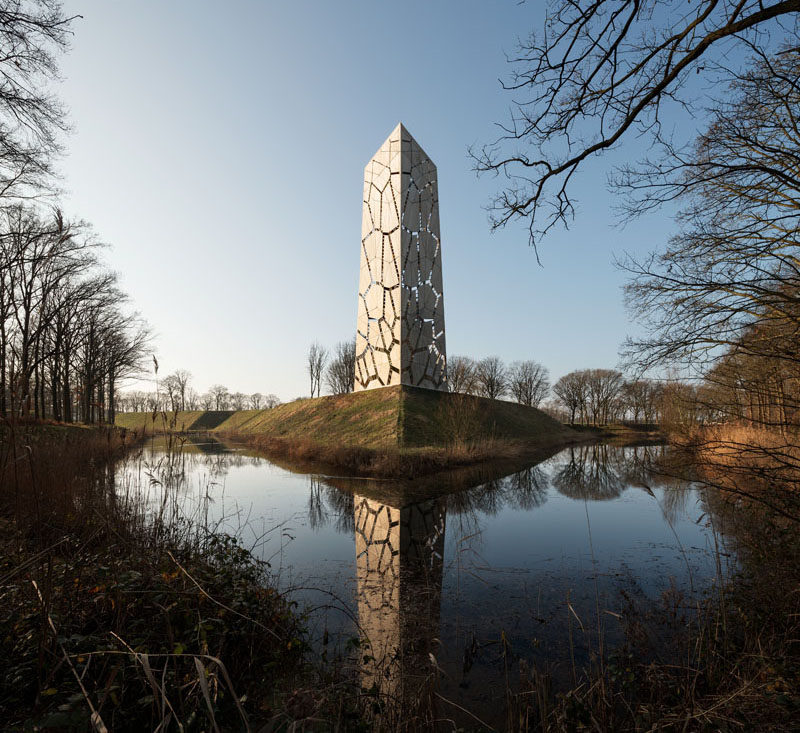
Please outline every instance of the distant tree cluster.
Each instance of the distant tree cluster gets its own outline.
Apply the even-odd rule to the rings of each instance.
[[[751,68],[735,76],[728,99],[711,109],[711,121],[692,149],[675,160],[668,174],[644,171],[628,182],[643,200],[653,205],[676,198],[685,204],[679,219],[682,228],[664,251],[639,260],[628,258],[622,264],[634,276],[626,288],[627,305],[647,328],[646,336],[626,343],[626,357],[640,369],[675,365],[702,378],[703,384],[695,390],[695,412],[718,421],[744,422],[783,434],[796,430],[800,421],[800,171],[798,164],[798,130],[800,126],[800,48],[795,44],[775,55],[757,52]]]
[[[448,380],[451,392],[476,395],[496,399],[509,397],[520,404],[541,408],[563,422],[589,424],[603,424],[625,421],[641,423],[657,423],[661,417],[664,387],[654,380],[638,379],[627,380],[620,371],[605,369],[593,369],[577,370],[563,376],[551,387],[548,370],[538,362],[531,360],[513,362],[507,367],[499,357],[493,356],[478,360],[463,356],[453,356],[448,361]],[[552,391],[553,399],[547,400]]]
[[[555,401],[548,406],[548,411],[558,415],[564,422],[597,425],[628,421],[651,424],[661,422],[666,387],[659,382],[647,379],[626,379],[622,373],[616,370],[595,368],[573,371],[561,377],[553,386]]]
[[[677,408],[678,404],[696,394],[692,386],[671,380],[668,387],[657,381],[648,379],[626,379],[622,372],[609,369],[594,369],[576,370],[562,377],[551,387],[548,369],[535,360],[515,361],[507,365],[499,356],[490,356],[479,360],[457,354],[447,360],[448,391],[496,399],[509,399],[527,406],[540,407],[558,419],[571,424],[604,424],[626,421],[649,424],[657,424],[668,411],[664,404],[668,396],[676,419],[685,419],[685,410],[690,410],[695,418],[712,419],[711,413],[693,408]],[[330,394],[343,394],[353,391],[355,371],[355,341],[338,343],[331,352],[315,342],[310,346],[307,357],[307,370],[313,395],[318,395],[323,378]]]
[[[273,394],[232,392],[223,384],[214,384],[204,393],[199,393],[191,387],[192,374],[188,371],[181,368],[157,381],[157,389],[150,391],[132,390],[122,394],[119,399],[120,411],[127,412],[136,412],[202,410],[246,410],[271,409],[281,404],[280,398]]]
[[[550,391],[549,371],[543,366],[534,360],[516,361],[507,366],[498,356],[490,356],[480,360],[476,360],[465,356],[453,356],[448,360],[447,369],[449,388],[451,392],[476,395],[496,399],[509,396],[521,404],[538,407],[548,395]]]

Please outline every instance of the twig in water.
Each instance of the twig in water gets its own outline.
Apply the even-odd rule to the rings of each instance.
[[[465,708],[453,701],[443,696],[439,693],[435,692],[436,697],[449,704],[457,708],[471,717],[479,723],[489,730],[494,730],[494,728],[486,723],[471,712]]]

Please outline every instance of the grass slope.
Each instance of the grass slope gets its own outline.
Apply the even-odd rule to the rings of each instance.
[[[401,424],[403,432],[399,444],[408,447],[431,445],[440,445],[454,440],[473,442],[485,440],[554,441],[572,435],[572,431],[540,410],[515,403],[475,396],[449,393],[410,387],[403,387],[401,406],[402,413]]]
[[[375,449],[410,448],[445,445],[450,443],[495,440],[552,443],[574,436],[573,432],[538,409],[509,402],[398,385],[348,394],[299,400],[266,410],[251,410],[232,412],[179,412],[175,418],[175,429],[179,431],[204,431],[249,436],[261,435],[286,440],[310,441],[324,445],[345,446]],[[166,421],[159,415],[154,422],[151,413],[125,413],[117,416],[117,426],[146,432],[161,431],[172,423],[173,413],[166,413]]]
[[[401,386],[342,395],[336,395],[294,401],[268,410],[237,412],[216,428],[216,432],[233,433],[241,435],[268,435],[275,438],[311,440],[318,443],[377,448],[397,447],[400,433],[399,427]]]
[[[146,434],[166,432],[212,431],[235,413],[231,411],[179,411],[175,413],[168,411],[155,413],[155,418],[152,412],[138,413],[120,413],[116,415],[115,424],[120,427]]]

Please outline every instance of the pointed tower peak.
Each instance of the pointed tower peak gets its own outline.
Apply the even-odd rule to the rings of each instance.
[[[416,142],[416,141],[402,121],[400,121],[391,132],[385,141],[393,141],[398,140]]]
[[[392,133],[392,137],[398,137],[403,140],[408,140],[416,142],[406,126],[400,121],[395,128]]]

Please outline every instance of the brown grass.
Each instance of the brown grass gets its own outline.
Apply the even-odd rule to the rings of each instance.
[[[495,440],[487,440],[476,443],[453,443],[445,447],[378,450],[355,446],[340,446],[308,440],[279,438],[266,435],[246,435],[230,434],[228,438],[252,448],[268,457],[286,461],[300,468],[305,467],[326,470],[331,470],[353,476],[402,479],[409,479],[490,461],[498,461],[521,458],[532,453],[532,447],[525,443]],[[541,446],[536,445],[536,451],[541,450]]]
[[[115,483],[115,464],[131,446],[131,435],[119,430],[52,425],[0,426],[0,654],[4,667],[0,682],[0,713],[4,729],[133,731],[163,729],[248,730],[247,716],[287,715],[280,698],[280,683],[302,670],[303,635],[291,606],[274,588],[266,568],[230,537],[210,532],[195,520],[171,513],[169,500],[150,510],[142,504],[135,486],[128,494]],[[148,469],[168,499],[171,458],[162,466]],[[180,452],[179,441],[170,453]]]
[[[785,521],[800,523],[800,436],[794,433],[781,433],[747,425],[729,424],[696,429],[685,438],[673,440],[685,457],[688,465],[693,466],[697,479],[719,491],[724,499],[735,504],[758,503]]]
[[[106,466],[121,455],[134,437],[114,428],[90,428],[47,423],[39,425],[23,425],[0,427],[0,513],[14,520],[20,531],[36,534],[39,541],[45,542],[77,527],[89,525],[98,508],[94,501],[101,496],[92,490],[101,483],[106,474]],[[82,493],[80,501],[76,501],[76,490]]]
[[[717,547],[719,567],[724,564],[723,554],[735,552],[739,567],[731,578],[721,574],[706,596],[693,602],[673,589],[656,603],[629,595],[620,616],[626,630],[626,643],[605,657],[599,652],[596,661],[574,688],[554,699],[547,691],[551,681],[546,670],[523,668],[520,691],[509,694],[515,730],[714,731],[797,731],[800,718],[800,534],[797,523],[800,475],[797,469],[798,441],[792,436],[776,434],[740,425],[711,426],[677,438],[682,447],[668,454],[662,474],[678,480],[677,486],[699,486],[703,507],[725,545]],[[667,660],[658,649],[659,639],[670,639]]]

